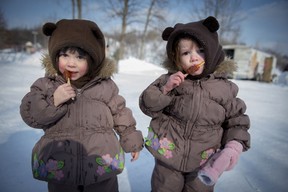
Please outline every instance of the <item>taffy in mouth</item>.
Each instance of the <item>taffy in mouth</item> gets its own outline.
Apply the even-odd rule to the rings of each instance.
[[[192,74],[199,70],[201,66],[203,66],[205,63],[205,61],[201,61],[203,62],[198,63],[200,64],[194,65],[190,67],[186,70],[187,73]]]
[[[69,85],[72,84],[70,82],[71,76],[71,72],[67,70],[64,71],[64,76],[66,80]]]

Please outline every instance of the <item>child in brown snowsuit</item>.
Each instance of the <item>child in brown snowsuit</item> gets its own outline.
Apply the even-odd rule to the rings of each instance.
[[[61,20],[56,23],[46,23],[43,27],[43,33],[50,38],[48,46],[49,54],[42,60],[46,70],[46,76],[37,80],[22,100],[20,111],[23,120],[31,127],[43,129],[44,134],[34,147],[32,154],[32,169],[34,178],[48,182],[49,192],[77,192],[81,191],[86,192],[105,191],[118,192],[117,174],[121,173],[124,168],[124,152],[130,152],[133,160],[137,160],[143,144],[142,133],[135,128],[136,124],[135,120],[130,109],[125,106],[125,99],[119,95],[118,87],[111,78],[115,70],[114,62],[105,57],[105,39],[100,29],[94,22],[86,20]]]
[[[234,67],[234,63],[225,59],[224,51],[218,41],[217,31],[219,27],[218,21],[213,16],[202,20],[185,24],[178,23],[173,27],[168,27],[162,32],[162,39],[168,42],[166,46],[167,58],[163,66],[168,70],[168,74],[163,74],[144,90],[140,97],[139,105],[143,112],[152,118],[145,143],[146,147],[155,158],[155,163],[151,183],[153,192],[204,192],[213,191],[215,183],[224,170],[230,170],[236,164],[241,152],[250,148],[250,136],[247,130],[250,126],[249,117],[245,114],[246,106],[244,102],[237,97],[238,88],[236,84],[227,79],[227,75]]]

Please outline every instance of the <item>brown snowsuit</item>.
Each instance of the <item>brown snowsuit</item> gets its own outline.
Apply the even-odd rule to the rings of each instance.
[[[250,126],[249,117],[245,114],[246,106],[244,102],[237,97],[238,89],[237,85],[227,79],[226,75],[232,72],[235,68],[235,64],[228,60],[224,60],[222,52],[222,47],[218,45],[217,38],[214,40],[210,38],[210,32],[202,23],[210,23],[214,22],[212,17],[212,22],[204,21],[185,24],[178,24],[173,28],[166,28],[163,33],[162,38],[167,40],[167,38],[164,34],[168,31],[168,38],[177,38],[177,35],[189,35],[198,41],[205,51],[205,68],[203,74],[197,77],[188,76],[185,81],[171,91],[166,95],[162,93],[161,89],[166,83],[170,75],[179,70],[173,61],[173,56],[172,49],[173,39],[168,39],[167,48],[167,53],[168,57],[164,64],[169,73],[161,76],[148,86],[143,92],[140,97],[139,104],[141,109],[144,113],[152,118],[149,128],[148,135],[145,142],[145,146],[156,159],[156,163],[152,179],[152,191],[170,191],[177,192],[182,190],[186,191],[212,191],[214,187],[205,187],[197,178],[197,172],[201,167],[215,151],[222,147],[229,141],[236,140],[243,144],[244,151],[250,147],[250,136],[247,131]],[[182,175],[186,179],[190,178],[190,190],[176,183],[187,182],[177,180],[181,178],[175,175]],[[219,58],[214,63],[212,58]],[[213,49],[218,51],[213,53]],[[213,30],[213,35],[216,37]]]
[[[140,97],[140,108],[144,113],[152,118],[149,129],[148,137],[146,139],[146,146],[151,153],[157,158],[175,170],[186,172],[190,172],[200,167],[202,161],[206,159],[206,151],[215,150],[226,144],[229,140],[239,140],[243,145],[246,151],[249,147],[250,138],[247,130],[249,127],[249,120],[248,116],[244,114],[246,110],[246,105],[241,99],[237,98],[238,89],[237,85],[227,79],[216,71],[215,73],[204,79],[198,80],[193,80],[187,79],[181,84],[167,95],[163,94],[160,89],[167,81],[169,74],[165,74],[161,76],[144,90]],[[220,67],[227,67],[228,62],[226,61]]]
[[[107,71],[102,77],[97,77],[84,86],[82,89],[77,90],[77,97],[69,102],[56,108],[53,103],[53,94],[56,88],[65,82],[62,76],[49,76],[38,79],[31,87],[30,92],[23,98],[20,109],[21,115],[24,121],[30,126],[36,128],[40,128],[44,130],[44,135],[36,144],[32,153],[32,158],[33,176],[37,179],[72,185],[88,185],[108,178],[121,172],[124,167],[124,152],[136,152],[142,150],[143,140],[141,132],[135,129],[136,123],[129,108],[125,107],[125,100],[122,96],[118,95],[118,89],[116,85],[110,77],[114,66],[107,59],[102,72]],[[115,132],[120,136],[120,144]]]
[[[23,97],[20,109],[21,115],[26,124],[34,128],[38,128],[43,129],[44,134],[41,138],[35,145],[32,152],[32,169],[34,178],[58,184],[62,184],[68,186],[87,186],[114,177],[124,169],[124,152],[139,152],[143,147],[143,140],[142,133],[135,128],[136,122],[130,109],[125,106],[125,99],[119,95],[119,91],[117,86],[111,78],[115,70],[114,62],[106,58],[102,58],[98,59],[101,63],[96,70],[98,72],[90,81],[80,88],[73,87],[78,95],[75,98],[57,107],[54,106],[53,94],[58,86],[67,82],[62,75],[57,74],[57,64],[51,61],[57,56],[52,57],[49,55],[43,57],[43,64],[46,70],[46,76],[37,80],[31,87],[31,90]],[[88,21],[76,21],[75,27],[85,27]],[[74,38],[67,38],[62,41],[67,47]],[[98,52],[91,56],[94,62],[101,54]],[[74,27],[69,24],[71,21],[63,21],[63,23],[67,22],[67,26]],[[59,38],[58,44],[61,49],[61,38]],[[53,31],[55,27],[51,24]],[[94,44],[90,47],[98,46]],[[96,25],[92,23],[93,28]],[[64,35],[67,33],[58,33]],[[84,46],[90,46],[85,43]],[[53,48],[50,53],[54,51]],[[81,38],[81,32],[79,38]]]

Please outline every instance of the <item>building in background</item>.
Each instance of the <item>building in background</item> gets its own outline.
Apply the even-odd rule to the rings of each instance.
[[[224,45],[223,48],[226,54],[230,59],[234,60],[237,64],[237,71],[233,73],[233,78],[236,79],[245,79],[261,81],[266,82],[272,82],[273,78],[275,78],[277,73],[276,72],[276,68],[277,58],[273,55],[253,48],[243,45]]]

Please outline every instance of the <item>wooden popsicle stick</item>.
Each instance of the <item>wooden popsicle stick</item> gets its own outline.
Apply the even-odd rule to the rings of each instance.
[[[71,72],[70,72],[67,70],[64,71],[64,76],[68,84],[71,85],[71,81],[70,80],[71,76]],[[73,100],[74,100],[74,98],[70,98]]]

